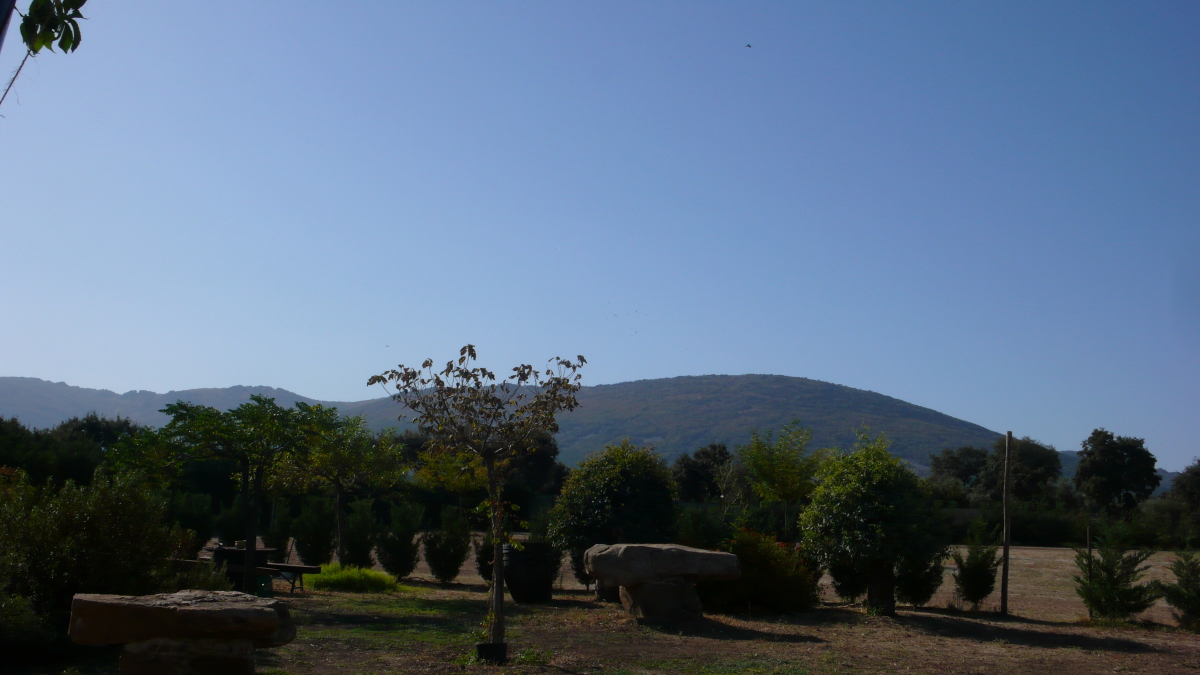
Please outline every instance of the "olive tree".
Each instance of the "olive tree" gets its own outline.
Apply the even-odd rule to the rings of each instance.
[[[800,515],[804,551],[832,573],[842,587],[866,587],[868,611],[875,614],[894,615],[898,574],[908,577],[900,582],[922,582],[945,558],[948,551],[940,532],[932,498],[925,491],[918,477],[896,457],[887,452],[888,443],[882,435],[872,440],[864,431],[855,450],[849,454],[831,457],[823,464],[810,503]],[[903,583],[905,589],[915,584]]]
[[[514,367],[511,375],[500,380],[486,368],[472,366],[478,356],[473,345],[461,347],[458,359],[447,362],[441,370],[434,370],[434,361],[427,359],[418,369],[403,365],[370,378],[368,384],[391,384],[396,388],[392,398],[409,410],[416,426],[429,437],[426,451],[458,457],[464,462],[463,471],[474,471],[477,459],[486,475],[494,559],[489,614],[489,642],[503,643],[505,634],[503,610],[503,562],[502,547],[506,509],[503,488],[517,458],[530,451],[533,437],[539,432],[557,433],[556,413],[577,408],[576,394],[580,388],[578,371],[586,362],[582,355],[573,360],[554,357],[543,371],[525,363]]]

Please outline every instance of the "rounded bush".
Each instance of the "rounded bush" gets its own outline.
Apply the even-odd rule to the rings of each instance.
[[[549,538],[558,547],[572,552],[572,561],[578,559],[582,551],[596,544],[633,543],[664,543],[670,541],[675,532],[675,485],[670,472],[662,458],[650,448],[638,448],[626,440],[587,457],[568,478],[550,516]]]
[[[741,570],[741,578],[729,581],[702,581],[695,585],[705,611],[719,613],[736,613],[763,610],[782,613],[805,611],[815,606],[818,601],[817,577],[792,546],[775,541],[773,537],[742,529],[730,540],[727,549],[738,557]]]

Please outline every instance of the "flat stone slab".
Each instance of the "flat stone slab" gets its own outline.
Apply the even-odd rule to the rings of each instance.
[[[672,544],[616,544],[592,546],[585,553],[585,567],[590,574],[610,585],[629,586],[678,578],[690,581],[713,580],[732,580],[740,577],[740,567],[737,557],[730,553],[710,551]]]
[[[175,593],[144,596],[129,596],[94,594],[76,594],[72,603],[69,634],[74,643],[87,645],[126,644],[160,639],[183,640],[249,641],[256,648],[277,647],[290,643],[295,636],[295,627],[285,604],[275,599],[261,598],[238,592],[187,590]]]

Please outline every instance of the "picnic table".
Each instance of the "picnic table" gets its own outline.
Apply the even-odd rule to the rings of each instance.
[[[290,584],[290,593],[294,593],[295,588],[298,582],[300,589],[304,591],[303,574],[319,574],[322,569],[318,566],[301,565],[278,563],[267,563],[267,567],[274,571],[286,581]]]

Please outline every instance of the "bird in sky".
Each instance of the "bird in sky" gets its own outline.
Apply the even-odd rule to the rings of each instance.
[[[747,44],[746,47],[748,48],[752,48],[750,44]]]

